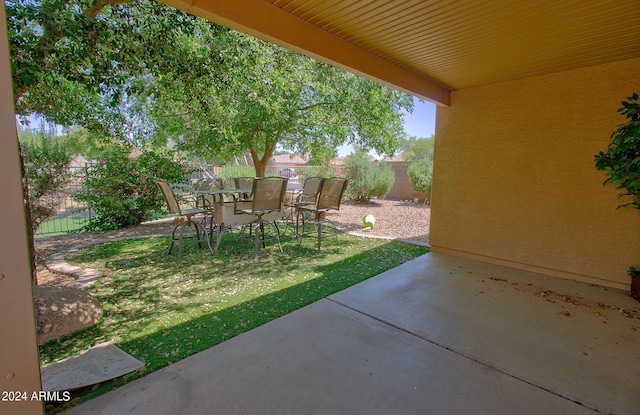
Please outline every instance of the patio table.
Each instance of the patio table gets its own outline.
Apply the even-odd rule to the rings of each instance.
[[[251,193],[251,189],[203,189],[194,191],[196,197],[200,195],[211,195],[214,199],[210,238],[213,239],[214,230],[216,234],[216,241],[213,250],[213,254],[217,255],[221,240],[227,229],[231,230],[233,226],[244,225],[251,222],[252,218],[247,215],[238,215],[234,214],[234,202],[224,202],[224,196],[231,196],[235,200],[243,195]],[[251,201],[242,201],[237,204],[243,207],[251,207]]]

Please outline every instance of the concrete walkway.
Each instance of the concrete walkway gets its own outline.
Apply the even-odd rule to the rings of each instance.
[[[638,303],[622,292],[431,253],[149,375],[65,412],[69,415],[92,414],[195,414],[475,414],[640,414],[640,311]]]

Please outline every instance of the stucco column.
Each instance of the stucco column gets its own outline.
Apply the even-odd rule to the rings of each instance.
[[[32,392],[41,390],[41,385],[31,282],[31,270],[27,232],[23,200],[22,183],[13,100],[5,7],[3,1],[0,5],[0,213],[2,228],[0,235],[0,394],[0,414],[43,414],[42,403],[37,400],[31,400]],[[28,400],[16,402],[6,401],[1,398],[16,400],[25,396]],[[8,392],[25,392],[18,398],[14,393],[9,396]]]

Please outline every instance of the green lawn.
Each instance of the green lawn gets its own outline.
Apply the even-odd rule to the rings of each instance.
[[[70,218],[52,219],[42,223],[35,232],[35,237],[44,236],[51,236],[64,234],[79,231],[87,223],[87,218],[82,218],[68,217]]]
[[[228,234],[224,239],[218,256],[214,257],[206,250],[198,250],[193,243],[186,245],[182,263],[176,262],[175,253],[167,257],[168,238],[137,239],[103,244],[87,248],[68,258],[69,262],[105,270],[105,275],[90,291],[103,305],[104,317],[96,326],[44,345],[40,348],[42,365],[74,354],[101,342],[110,341],[145,363],[145,372],[151,372],[251,329],[403,263],[427,252],[427,248],[382,240],[340,234],[323,239],[323,253],[316,254],[315,239],[304,239],[301,245],[283,236],[284,255],[273,244],[262,250],[258,261],[253,260],[251,243],[246,241],[235,242]]]

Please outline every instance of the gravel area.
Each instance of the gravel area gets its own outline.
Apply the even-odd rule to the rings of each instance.
[[[365,236],[412,241],[423,244],[428,242],[430,218],[430,208],[420,203],[414,203],[406,201],[388,200],[376,200],[366,204],[358,204],[342,203],[340,211],[330,211],[327,216],[340,229],[350,233]],[[363,217],[367,214],[372,214],[376,219],[376,223],[373,229],[363,230]]]
[[[419,203],[393,200],[374,200],[367,204],[360,204],[342,203],[340,211],[330,211],[327,217],[336,224],[338,228],[346,232],[362,236],[392,239],[399,239],[426,245],[428,241],[430,214],[430,208]],[[101,233],[89,232],[76,233],[57,236],[37,238],[35,242],[37,261],[37,272],[39,284],[67,285],[74,281],[72,277],[52,273],[44,265],[46,259],[51,255],[78,245],[95,242],[106,242],[124,237],[141,237],[153,235],[168,235],[172,229],[172,219],[159,221],[149,222],[133,227]],[[363,230],[363,217],[367,214],[373,214],[377,220],[373,230]]]

